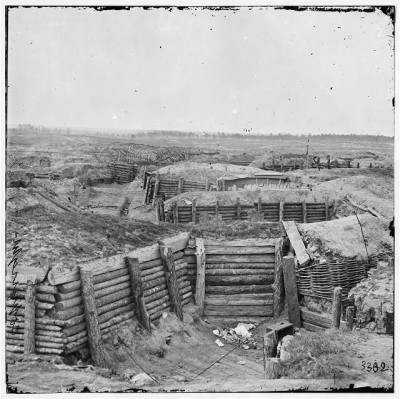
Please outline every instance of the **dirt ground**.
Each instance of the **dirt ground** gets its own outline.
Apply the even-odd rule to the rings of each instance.
[[[330,367],[329,363],[340,365],[334,374],[316,378],[315,373],[319,372],[320,364],[315,370],[313,354],[306,355],[307,363],[294,377],[288,376],[277,379],[264,379],[262,340],[265,329],[272,321],[267,321],[257,326],[253,333],[257,341],[257,349],[245,349],[226,343],[224,347],[217,346],[213,329],[222,327],[220,323],[210,323],[197,317],[193,306],[187,306],[183,323],[179,322],[174,314],[167,313],[150,335],[133,321],[126,324],[123,328],[115,329],[113,335],[105,340],[107,360],[111,366],[111,370],[100,369],[81,366],[71,366],[46,362],[17,362],[8,366],[8,380],[9,388],[21,392],[41,393],[68,392],[131,392],[140,389],[146,392],[234,392],[281,391],[306,389],[321,391],[341,388],[346,389],[352,384],[356,387],[385,387],[390,389],[392,382],[392,365],[393,341],[392,337],[369,334],[365,331],[349,333],[327,331],[327,340],[342,344],[347,343],[342,352],[327,354],[325,367]],[[144,372],[148,375],[146,384],[142,385],[133,382],[132,377]],[[312,338],[313,334],[301,328],[294,339]],[[375,361],[381,367],[383,361],[389,370],[373,371],[371,368]]]

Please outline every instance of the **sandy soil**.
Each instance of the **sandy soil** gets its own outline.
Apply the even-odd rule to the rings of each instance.
[[[367,247],[369,256],[392,251],[393,240],[389,234],[388,225],[380,219],[369,214],[358,215],[362,227],[362,231],[358,222],[356,216],[351,216],[324,222],[298,224],[298,228],[311,251],[318,255],[323,254],[330,254],[333,256],[337,256],[360,259],[367,259],[367,254],[362,233],[363,232],[367,243]]]
[[[204,321],[197,317],[187,306],[182,325],[173,314],[168,313],[166,318],[161,319],[160,324],[151,334],[143,330],[133,321],[118,329],[113,336],[105,340],[107,359],[112,365],[112,374],[103,369],[91,370],[77,369],[45,362],[26,363],[20,362],[8,365],[9,385],[18,391],[43,393],[58,392],[90,392],[125,391],[139,388],[149,392],[205,392],[282,391],[305,388],[316,390],[330,390],[336,388],[348,388],[351,383],[356,386],[391,386],[392,380],[391,371],[368,372],[363,366],[362,361],[384,363],[390,368],[392,364],[393,342],[392,337],[358,332],[348,335],[343,335],[342,339],[349,342],[348,354],[352,353],[352,359],[342,371],[335,376],[329,375],[317,379],[313,378],[265,380],[263,371],[262,336],[269,322],[259,325],[254,332],[258,345],[256,349],[236,348],[230,344],[218,348],[212,330],[221,325]],[[150,378],[146,385],[138,387],[131,381],[131,377],[145,371]],[[300,334],[309,334],[304,330],[300,330]]]
[[[188,180],[201,181],[205,182],[207,178],[211,181],[215,181],[219,177],[227,175],[244,174],[253,174],[266,172],[263,170],[258,168],[246,166],[241,166],[229,164],[223,164],[215,163],[215,164],[191,162],[181,162],[176,164],[167,166],[159,169],[160,175],[166,175],[183,177]]]

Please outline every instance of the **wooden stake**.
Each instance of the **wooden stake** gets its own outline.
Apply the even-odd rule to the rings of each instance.
[[[240,198],[237,198],[236,201],[236,215],[237,219],[240,219],[241,211],[241,209]]]
[[[160,222],[160,212],[159,199],[156,199],[155,203],[156,217],[155,215],[156,223],[157,224],[161,223]]]
[[[283,242],[282,238],[275,244],[275,270],[274,293],[274,318],[278,318],[282,309],[281,296],[282,298],[283,284],[282,263],[281,254]]]
[[[296,282],[295,265],[295,261],[294,257],[285,256],[283,259],[283,271],[285,291],[286,298],[288,306],[288,318],[291,323],[296,327],[301,327],[300,310],[299,306]]]
[[[257,208],[257,210],[260,214],[262,210],[262,205],[261,198],[260,196],[258,199]]]
[[[173,251],[171,247],[167,246],[161,241],[159,243],[159,247],[161,258],[165,267],[166,279],[171,302],[173,306],[175,312],[179,319],[183,321],[183,315],[182,310],[181,299],[179,289],[179,285],[177,279],[175,268],[173,255]]]
[[[340,287],[335,287],[334,290],[333,294],[332,313],[332,327],[337,329],[340,327],[341,309],[341,300],[342,288]]]
[[[174,224],[178,224],[179,220],[179,208],[177,202],[174,206]]]
[[[159,187],[160,181],[160,176],[159,172],[157,172],[156,177],[154,189],[152,203],[153,208],[155,204],[155,200],[158,194]]]
[[[182,177],[181,176],[178,180],[178,191],[177,189],[178,194],[184,193],[183,192],[184,178]]]
[[[219,216],[219,202],[217,199],[215,207],[216,217],[217,222],[218,224]]]
[[[325,214],[326,220],[329,220],[329,199],[330,198],[326,197],[325,202]]]
[[[25,296],[25,304],[24,327],[24,354],[27,355],[35,353],[35,302],[36,286],[32,281],[28,281],[27,284]]]
[[[303,222],[306,223],[307,221],[307,205],[305,201],[302,202],[303,216]]]
[[[193,199],[192,204],[192,222],[195,223],[196,223],[196,201],[197,200]]]
[[[283,220],[284,205],[284,201],[281,200],[279,203],[279,221],[282,222]]]
[[[97,313],[95,302],[93,274],[92,270],[85,270],[84,268],[80,268],[82,294],[86,325],[91,356],[96,366],[101,367],[107,367],[105,355]]]
[[[131,281],[132,292],[134,297],[136,309],[136,314],[139,321],[148,331],[151,331],[150,318],[147,311],[145,302],[144,297],[144,292],[140,266],[137,258],[131,258],[125,257],[125,263],[129,270]]]
[[[195,302],[197,306],[201,309],[201,313],[202,315],[204,310],[205,292],[205,251],[204,240],[201,238],[195,238],[196,246],[196,258],[197,264],[196,285]]]
[[[348,329],[351,331],[353,329],[354,319],[354,306],[348,306],[346,309],[346,314],[347,324],[346,322]]]

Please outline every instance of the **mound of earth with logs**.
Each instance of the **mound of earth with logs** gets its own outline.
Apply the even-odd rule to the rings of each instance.
[[[218,178],[226,175],[239,174],[253,175],[257,173],[265,173],[262,169],[246,166],[242,166],[224,163],[220,164],[218,163],[212,164],[208,163],[186,162],[180,162],[173,165],[169,165],[159,169],[158,172],[162,175],[167,175],[175,177],[183,177],[184,179],[204,182],[208,179],[212,182],[216,181]]]

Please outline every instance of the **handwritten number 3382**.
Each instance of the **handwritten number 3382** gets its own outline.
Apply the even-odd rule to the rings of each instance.
[[[385,362],[381,362],[380,365],[376,362],[376,361],[372,363],[370,362],[362,361],[362,369],[368,371],[366,372],[371,372],[371,371],[375,373],[379,371],[385,371],[389,370]]]

